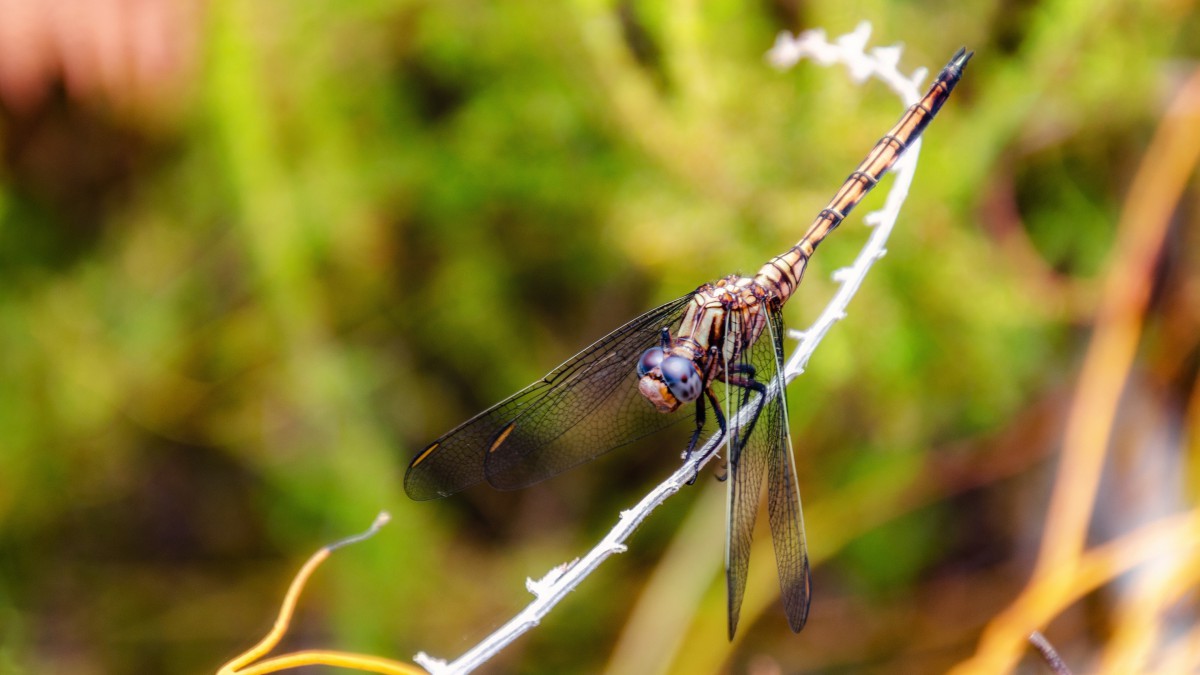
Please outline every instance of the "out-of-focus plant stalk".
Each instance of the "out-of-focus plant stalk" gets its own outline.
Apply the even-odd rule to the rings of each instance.
[[[1071,591],[1084,548],[1119,400],[1134,362],[1155,270],[1175,207],[1200,157],[1200,70],[1196,71],[1173,100],[1136,173],[1118,225],[1118,233],[1096,315],[1095,330],[1085,358],[1066,427],[1061,457],[1044,531],[1041,551],[1030,583],[1009,609],[996,617],[985,632],[975,657],[954,672],[1009,672],[1025,651],[1028,632],[1041,627],[1075,599]],[[1063,583],[1046,583],[1055,578]]]

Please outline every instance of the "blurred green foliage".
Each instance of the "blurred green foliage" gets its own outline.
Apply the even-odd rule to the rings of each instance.
[[[636,313],[732,271],[749,272],[792,242],[902,108],[885,89],[806,62],[778,73],[762,60],[777,31],[823,27],[835,36],[869,19],[878,44],[906,43],[902,67],[938,69],[960,44],[978,51],[965,80],[927,134],[917,178],[888,254],[790,393],[792,427],[814,551],[822,550],[810,628],[794,638],[776,608],[743,621],[744,642],[724,653],[721,521],[711,521],[711,548],[692,562],[712,574],[701,611],[718,630],[690,629],[715,655],[702,667],[743,672],[758,654],[795,670],[936,670],[970,653],[979,628],[1005,601],[989,591],[959,620],[940,620],[932,592],[1019,584],[1031,534],[1020,504],[1041,494],[1057,408],[1069,389],[1127,182],[1179,73],[1195,66],[1200,25],[1190,2],[669,3],[271,2],[212,0],[184,30],[194,34],[197,60],[170,101],[130,107],[61,86],[35,107],[3,109],[0,227],[0,670],[7,672],[196,672],[214,668],[262,634],[290,575],[312,548],[361,528],[382,508],[396,517],[379,537],[337,554],[314,581],[289,647],[340,648],[405,658],[419,650],[452,657],[525,604],[522,580],[579,553],[676,460],[676,452],[618,454],[519,494],[475,490],[442,503],[408,503],[399,484],[412,453],[449,427],[522,386]],[[697,496],[684,493],[546,623],[505,653],[494,672],[595,672],[603,666],[641,587]],[[1167,407],[1182,408],[1197,373],[1195,331],[1170,332],[1145,355],[1145,371]],[[849,260],[865,238],[859,213],[822,248],[786,317],[797,328],[813,318],[833,290],[828,274]],[[1195,206],[1181,216],[1163,289],[1199,278]],[[1197,308],[1162,290],[1153,326],[1196,325]],[[972,474],[973,456],[1028,457],[1008,475]],[[965,473],[930,478],[930,462],[959,460]],[[758,556],[753,573],[770,577],[772,560]],[[704,477],[691,493],[725,488]]]

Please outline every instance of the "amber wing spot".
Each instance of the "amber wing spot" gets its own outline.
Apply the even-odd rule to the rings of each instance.
[[[421,463],[432,453],[439,447],[440,443],[434,442],[426,448],[412,461],[411,466],[414,467]]]
[[[515,428],[515,420],[503,428],[491,445],[488,451],[489,453],[494,452],[502,445]]]

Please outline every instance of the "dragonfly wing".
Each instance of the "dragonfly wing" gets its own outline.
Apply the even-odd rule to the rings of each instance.
[[[679,421],[687,415],[662,415],[648,401],[638,400],[636,385],[636,360],[643,351],[659,342],[662,328],[675,326],[691,298],[690,294],[638,316],[568,360],[540,380],[451,430],[421,451],[410,464],[403,484],[410,499],[423,500],[446,496],[485,480],[497,488],[512,489],[527,486]]]
[[[768,465],[767,475],[768,513],[780,583],[783,606],[791,629],[796,633],[802,629],[807,619],[811,597],[811,578],[795,461],[790,441],[786,401],[786,386],[781,365],[783,360],[782,344],[783,324],[779,311],[769,311],[767,329],[759,342],[771,345],[777,366],[774,371],[776,384],[768,387],[778,389],[779,395],[769,400],[758,422],[760,426],[756,433],[762,442]]]
[[[744,457],[736,463],[731,459],[728,464],[729,480],[727,503],[726,579],[727,584],[728,634],[731,641],[736,631],[748,573],[753,531],[760,499],[763,473],[763,462],[746,461]],[[733,438],[732,433],[727,438]]]
[[[721,390],[726,419],[726,447],[729,484],[727,496],[726,569],[729,638],[732,639],[736,631],[748,573],[753,531],[760,501],[765,463],[755,453],[755,448],[750,444],[756,423],[755,417],[761,409],[762,395],[745,387],[727,384]],[[727,312],[725,331],[728,340],[742,340],[746,331],[753,328],[741,325],[740,317],[734,312]],[[752,375],[750,372],[737,373],[736,367],[725,372],[725,382]],[[753,365],[743,359],[744,363],[738,364],[744,372],[746,365]],[[747,350],[738,350],[745,357]]]
[[[783,323],[778,308],[767,305],[759,315],[764,324],[756,342],[743,352],[742,371],[751,373],[764,391],[734,386],[726,387],[726,408],[729,412],[730,465],[726,561],[730,640],[736,631],[748,570],[753,530],[760,501],[763,476],[767,478],[768,510],[785,608],[791,628],[798,632],[807,618],[809,591],[809,570],[795,469],[788,436],[782,343]],[[744,330],[756,330],[748,325]]]

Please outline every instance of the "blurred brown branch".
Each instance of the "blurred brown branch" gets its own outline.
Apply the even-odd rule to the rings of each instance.
[[[363,540],[372,536],[391,519],[387,513],[381,513],[367,531],[321,548],[309,558],[292,580],[271,631],[253,647],[222,666],[217,675],[263,675],[308,665],[328,665],[366,672],[384,673],[390,675],[419,675],[423,672],[415,666],[373,656],[325,650],[304,650],[256,662],[262,658],[282,640],[289,627],[305,585],[318,566],[322,563],[337,549]]]
[[[1119,224],[1118,237],[1108,267],[1094,334],[1086,356],[1065,433],[1062,456],[1044,531],[1040,556],[1032,579],[1020,597],[986,629],[975,658],[963,664],[959,672],[1007,672],[1021,656],[1028,631],[1041,627],[1074,600],[1083,563],[1086,534],[1095,504],[1101,473],[1108,452],[1118,401],[1131,371],[1140,339],[1154,274],[1173,213],[1200,158],[1200,70],[1196,71],[1174,98],[1136,173]],[[1121,569],[1114,568],[1104,582],[1112,579]],[[1177,552],[1184,542],[1179,540],[1173,549]]]

